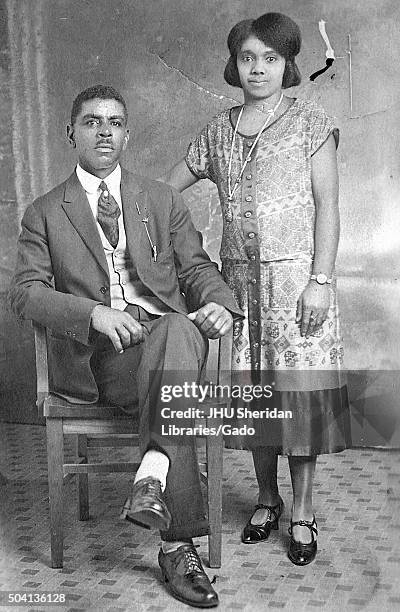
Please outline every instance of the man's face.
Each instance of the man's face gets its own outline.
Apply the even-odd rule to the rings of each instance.
[[[112,99],[103,99],[96,98],[83,102],[82,107],[73,125],[67,125],[67,135],[69,140],[76,147],[80,164],[84,170],[100,178],[104,178],[110,174],[118,164],[122,151],[126,148],[129,137],[129,131],[126,126],[126,119],[123,106],[119,101]]]

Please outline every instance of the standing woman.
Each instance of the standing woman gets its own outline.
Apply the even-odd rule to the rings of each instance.
[[[255,20],[241,21],[233,27],[228,38],[230,57],[223,76],[229,84],[243,89],[244,104],[218,114],[189,146],[186,158],[170,171],[166,181],[181,191],[200,179],[208,178],[218,186],[224,222],[221,250],[222,272],[247,318],[234,324],[233,370],[250,373],[253,384],[272,378],[273,390],[272,407],[278,407],[285,419],[247,419],[246,424],[255,427],[256,435],[230,442],[233,446],[252,450],[259,491],[258,503],[242,532],[242,541],[247,544],[268,540],[271,529],[277,529],[284,504],[279,494],[277,480],[277,454],[288,455],[293,491],[293,501],[290,528],[289,558],[295,565],[306,565],[314,559],[317,551],[317,526],[312,505],[312,488],[317,455],[341,451],[350,446],[349,413],[346,389],[339,377],[343,353],[340,345],[334,269],[339,233],[338,186],[336,151],[338,131],[333,120],[314,102],[286,97],[282,90],[300,84],[300,74],[294,59],[300,50],[301,37],[298,25],[280,13],[267,13]],[[264,406],[259,399],[249,407]]]

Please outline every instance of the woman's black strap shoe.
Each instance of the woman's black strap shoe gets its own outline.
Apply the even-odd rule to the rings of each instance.
[[[242,542],[246,544],[254,544],[268,539],[272,529],[277,530],[279,526],[279,519],[283,511],[284,505],[283,500],[281,498],[279,503],[274,506],[270,506],[262,504],[256,505],[252,516],[247,523],[242,532],[241,537]],[[251,520],[255,512],[260,509],[268,509],[268,516],[266,521],[260,524],[253,524]]]
[[[296,565],[303,566],[312,562],[315,558],[317,551],[317,541],[314,535],[318,535],[317,524],[314,516],[312,521],[308,521],[302,520],[294,522],[291,519],[288,531],[291,537],[289,545],[288,556],[291,562]],[[305,544],[294,540],[293,535],[293,527],[298,526],[296,525],[306,527],[310,530],[312,541]]]

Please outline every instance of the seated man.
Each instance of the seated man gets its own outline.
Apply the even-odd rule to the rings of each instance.
[[[192,542],[192,537],[206,535],[209,530],[203,507],[194,439],[163,437],[159,425],[159,394],[164,382],[185,383],[185,377],[194,372],[197,380],[205,360],[208,338],[219,338],[231,329],[233,315],[242,316],[230,291],[202,248],[188,211],[180,195],[165,184],[137,177],[120,167],[119,159],[128,142],[127,111],[124,98],[111,87],[100,85],[82,91],[74,101],[67,135],[78,156],[77,167],[68,179],[28,207],[22,222],[16,271],[10,294],[12,308],[19,317],[36,321],[51,329],[52,374],[53,390],[64,397],[90,403],[100,399],[123,407],[138,402],[142,462],[135,478],[131,496],[124,507],[123,516],[141,525],[160,529],[163,541],[159,561],[165,582],[173,596],[194,606],[210,607],[218,605],[218,598],[210,583]],[[189,314],[183,294],[190,298],[195,310]]]

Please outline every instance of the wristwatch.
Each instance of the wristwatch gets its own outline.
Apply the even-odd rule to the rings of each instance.
[[[328,278],[326,274],[322,273],[316,274],[318,275],[313,274],[310,276],[310,280],[315,280],[318,284],[322,285],[327,284],[331,284],[332,282],[332,278]]]

